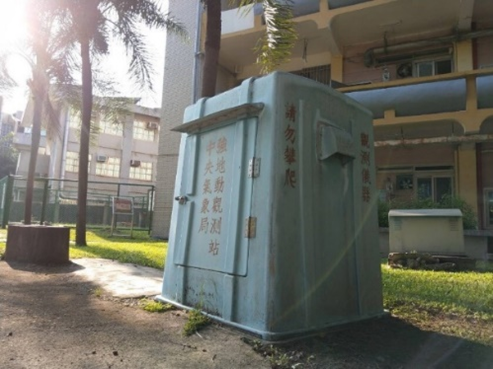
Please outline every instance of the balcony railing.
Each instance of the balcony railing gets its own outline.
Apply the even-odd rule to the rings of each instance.
[[[32,144],[32,134],[30,133],[22,133],[16,132],[18,133],[15,133],[13,141],[14,145],[18,146],[30,147]],[[45,136],[41,136],[40,143],[40,147],[42,148],[46,146],[46,138]]]
[[[467,133],[479,132],[485,119],[493,116],[493,68],[453,73],[429,77],[411,78],[361,85],[342,87],[337,89],[360,103],[371,111],[375,120],[385,122],[384,124],[398,124],[414,120],[423,120],[425,116],[429,118],[434,115],[431,120],[441,121],[456,120],[463,124]]]
[[[222,34],[226,34],[233,33],[255,28],[256,24],[263,24],[262,17],[263,11],[261,3],[251,6],[249,10],[244,11],[237,8],[230,9],[227,6],[222,12]],[[293,16],[296,17],[317,13],[320,11],[320,0],[293,0]]]

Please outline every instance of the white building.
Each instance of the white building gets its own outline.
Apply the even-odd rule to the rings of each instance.
[[[96,121],[96,127],[92,129],[92,134],[90,148],[88,202],[95,201],[114,195],[146,198],[153,195],[151,190],[156,181],[157,156],[159,140],[159,125],[160,109],[147,108],[136,105],[133,98],[127,114],[117,122],[111,121],[100,115]],[[62,108],[60,114],[59,127],[48,134],[46,130],[42,130],[36,168],[36,177],[53,179],[49,188],[58,191],[56,197],[72,204],[77,199],[77,186],[79,163],[79,142],[80,120],[79,115],[67,108]],[[22,177],[27,177],[32,136],[31,132],[32,110],[29,105],[15,135],[13,144],[19,149],[19,157],[16,174]],[[24,189],[22,186],[16,189],[14,200],[22,201]]]

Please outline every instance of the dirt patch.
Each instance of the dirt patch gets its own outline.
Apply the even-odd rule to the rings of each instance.
[[[186,320],[186,314],[180,311],[173,311],[161,314],[152,314],[141,309],[130,299],[120,300],[94,294],[98,287],[73,275],[74,266],[50,268],[35,266],[17,265],[0,262],[0,369],[37,368],[63,369],[72,368],[230,368],[250,367],[269,368],[268,363],[239,339],[243,334],[218,325],[212,325],[201,332],[201,337],[196,335],[186,338],[182,336],[181,331]]]
[[[123,368],[309,368],[489,368],[493,367],[493,350],[491,346],[476,343],[458,338],[461,330],[470,329],[477,321],[454,322],[453,317],[436,316],[443,322],[442,331],[449,327],[445,334],[431,332],[438,326],[417,326],[390,316],[347,326],[343,329],[298,341],[274,346],[263,343],[244,333],[219,324],[212,324],[196,335],[185,337],[181,334],[188,314],[180,310],[169,311],[161,314],[146,312],[139,307],[137,299],[117,299],[104,294],[97,286],[74,275],[75,265],[51,268],[0,262],[0,369],[38,368],[62,369]],[[493,324],[482,322],[485,337],[493,337]]]

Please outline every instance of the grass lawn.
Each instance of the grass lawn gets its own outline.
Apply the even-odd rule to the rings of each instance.
[[[493,272],[460,272],[426,271],[392,269],[382,263],[382,273],[384,297],[384,305],[393,315],[409,323],[422,329],[462,338],[491,346],[493,345]]]
[[[420,329],[462,338],[493,347],[493,272],[452,272],[391,269],[382,261],[382,273],[384,297],[384,307],[394,316]],[[163,269],[168,245],[164,241],[150,239],[146,231],[134,232],[134,238],[110,237],[109,230],[92,230],[87,232],[88,247],[74,247],[75,233],[72,229],[70,253],[72,259],[85,257],[104,258]],[[0,255],[4,252],[5,246],[6,230],[0,230]]]
[[[87,231],[86,238],[88,245],[87,247],[75,247],[75,229],[72,229],[70,235],[70,259],[83,258],[102,258],[115,260],[126,263],[132,263],[159,269],[163,269],[167,248],[167,243],[162,240],[155,240],[149,237],[147,231],[133,231],[133,239],[125,237],[110,236],[110,231],[105,229],[91,230]],[[0,230],[0,254],[3,254],[5,248],[6,230]],[[125,233],[129,234],[129,230]]]
[[[88,247],[75,247],[75,230],[72,228],[70,237],[71,241],[70,250],[70,259],[81,258],[102,258],[116,260],[125,263],[132,263],[159,269],[163,269],[167,250],[167,242],[160,240],[155,240],[149,237],[147,231],[134,231],[132,240],[131,238],[115,236],[111,237],[109,230],[100,230],[88,231],[86,235]]]

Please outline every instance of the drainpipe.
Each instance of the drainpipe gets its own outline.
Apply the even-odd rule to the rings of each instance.
[[[192,98],[192,103],[195,103],[199,98],[198,94],[200,81],[202,63],[201,62],[202,55],[201,50],[201,40],[202,26],[202,22],[203,6],[199,0],[198,5],[196,23],[197,27],[196,28],[194,55],[193,79]]]
[[[371,67],[375,65],[375,54],[384,54],[417,48],[419,48],[436,45],[447,44],[459,41],[474,39],[491,36],[493,36],[493,29],[484,29],[486,30],[475,31],[464,34],[460,34],[417,41],[403,43],[390,46],[370,48],[364,54],[364,63],[366,67]]]
[[[64,134],[61,151],[62,157],[61,155],[60,168],[60,179],[59,190],[63,190],[64,185],[65,173],[65,167],[67,152],[67,148],[69,129],[69,108],[67,108],[67,110],[65,114],[64,127]]]
[[[477,143],[475,148],[476,152],[476,166],[477,180],[478,210],[478,229],[485,229],[484,214],[484,204],[483,181],[483,174],[482,151],[483,147],[482,143]]]

